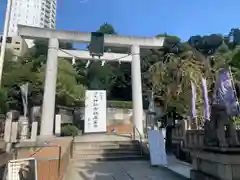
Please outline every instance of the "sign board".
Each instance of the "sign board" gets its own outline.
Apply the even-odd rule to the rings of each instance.
[[[36,159],[34,158],[26,158],[28,159],[24,159],[10,160],[8,163],[8,168],[7,179],[10,180],[37,180],[37,166]]]
[[[85,96],[85,118],[84,129],[85,133],[90,133],[105,132],[107,131],[106,116],[106,109],[107,111],[106,104],[106,91],[104,90],[87,90]]]
[[[167,158],[165,150],[165,146],[163,134],[165,134],[161,131],[155,130],[152,130],[148,131],[148,137],[149,147],[150,155],[151,165],[167,165]]]

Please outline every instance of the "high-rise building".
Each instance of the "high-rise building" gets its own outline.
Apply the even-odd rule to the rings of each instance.
[[[17,34],[17,25],[19,24],[37,27],[48,28],[55,28],[56,26],[56,12],[57,0],[13,0],[12,5],[10,21],[9,26],[8,36],[16,36]]]

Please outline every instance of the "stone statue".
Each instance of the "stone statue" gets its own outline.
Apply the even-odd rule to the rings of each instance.
[[[28,107],[28,83],[25,84],[20,86],[21,93],[23,105],[24,111],[24,117],[26,118],[27,117]]]
[[[211,121],[205,121],[204,128],[204,145],[207,146],[227,147],[238,146],[239,144],[237,136],[237,133],[233,122],[228,115],[225,107],[221,105],[217,104],[213,104],[211,108]]]
[[[20,87],[22,99],[23,105],[24,116],[20,116],[19,121],[19,125],[20,123],[19,127],[20,139],[23,140],[27,139],[28,137],[29,131],[29,127],[28,110],[28,83],[21,85]]]
[[[154,94],[152,91],[151,94],[148,95],[148,104],[149,102],[148,111],[148,116],[147,114],[148,118],[148,123],[147,121],[149,128],[153,129],[157,128],[154,126],[156,126],[156,122],[157,122],[155,110],[154,98]]]

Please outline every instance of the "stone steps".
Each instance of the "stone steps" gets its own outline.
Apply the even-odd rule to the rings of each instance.
[[[142,153],[139,142],[137,141],[133,141],[127,140],[125,141],[106,141],[86,142],[74,142],[73,147],[73,161],[77,161],[81,160],[88,161],[94,160],[95,161],[107,161],[128,160],[145,160],[146,158]]]
[[[90,154],[95,155],[104,154],[102,155],[107,154],[112,154],[110,155],[117,154],[138,154],[140,153],[139,149],[130,149],[124,150],[126,149],[121,149],[115,148],[117,149],[84,149],[77,151],[76,150],[73,154],[77,155],[81,155]]]
[[[102,150],[115,149],[119,149],[123,150],[127,149],[130,150],[128,149],[134,150],[139,149],[139,145],[105,145],[97,146],[99,145],[83,146],[75,146],[74,144],[73,149],[74,151],[89,150],[87,149],[92,150],[90,149],[95,150]]]
[[[73,158],[73,159],[70,161],[74,163],[74,162],[78,163],[78,161],[127,161],[131,160],[129,161],[137,160],[141,161],[142,160],[147,160],[148,158],[144,156],[140,155],[128,155],[130,154],[126,155],[126,154],[124,155],[116,155],[118,156],[114,155],[113,156],[107,155],[86,155],[88,156],[84,155],[80,156],[79,155]]]

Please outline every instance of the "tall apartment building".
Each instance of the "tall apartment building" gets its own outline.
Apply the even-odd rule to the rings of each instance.
[[[57,0],[13,0],[12,5],[10,21],[9,26],[8,36],[16,36],[17,34],[17,25],[19,24],[37,27],[48,28],[55,28],[56,26],[56,16]]]

